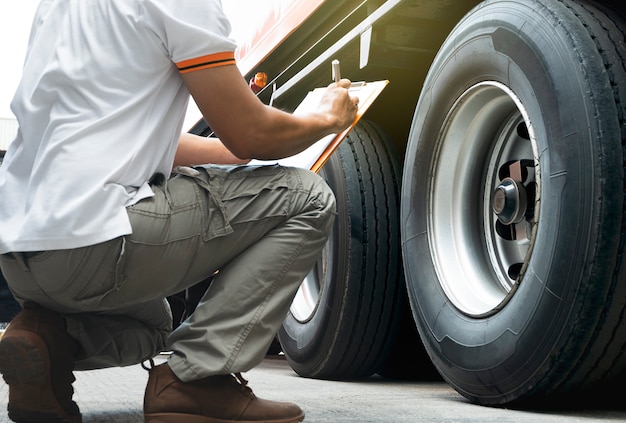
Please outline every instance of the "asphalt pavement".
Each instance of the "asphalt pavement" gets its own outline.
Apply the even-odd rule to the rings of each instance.
[[[326,422],[397,423],[445,422],[450,423],[518,423],[563,423],[626,422],[626,406],[596,407],[554,411],[513,410],[484,407],[471,404],[442,381],[423,382],[388,380],[375,376],[359,382],[336,382],[301,378],[292,371],[283,356],[268,356],[261,365],[244,375],[257,396],[268,399],[296,402],[305,410],[306,416],[305,422],[316,423]],[[100,370],[76,373],[75,398],[81,409],[84,423],[143,423],[142,407],[143,395],[148,374],[140,365],[131,367]],[[8,386],[0,380],[0,409],[5,410],[8,399]],[[5,411],[0,412],[0,422],[10,422]]]

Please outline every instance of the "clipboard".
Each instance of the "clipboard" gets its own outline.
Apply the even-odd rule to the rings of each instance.
[[[350,94],[359,98],[359,104],[357,114],[353,123],[342,132],[335,134],[331,134],[319,140],[300,153],[286,158],[268,161],[262,160],[253,160],[248,163],[250,165],[257,165],[278,164],[291,167],[305,168],[317,173],[328,160],[332,154],[355,126],[368,109],[388,84],[389,80],[383,80],[371,82],[354,82],[349,89]],[[316,110],[323,93],[326,88],[317,88],[309,92],[293,113],[294,115],[311,112]]]

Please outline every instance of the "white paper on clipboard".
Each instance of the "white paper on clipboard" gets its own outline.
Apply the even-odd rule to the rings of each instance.
[[[353,83],[349,90],[350,94],[359,98],[359,105],[356,118],[352,125],[341,133],[335,134],[331,134],[321,139],[302,152],[284,159],[266,161],[260,160],[251,160],[248,165],[256,165],[279,164],[285,166],[304,168],[309,169],[315,172],[319,171],[350,131],[357,123],[374,101],[387,85],[390,81],[384,80],[372,82],[357,82]],[[317,88],[309,92],[294,112],[295,115],[311,112],[314,112],[317,108],[325,88]]]

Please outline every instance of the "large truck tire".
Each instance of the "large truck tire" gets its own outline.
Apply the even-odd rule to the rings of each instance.
[[[403,258],[412,310],[425,347],[438,370],[450,385],[474,403],[489,405],[518,405],[587,395],[622,377],[626,361],[626,274],[623,263],[626,228],[624,198],[624,147],[626,132],[625,26],[619,16],[591,2],[563,0],[497,0],[480,3],[455,28],[439,52],[428,75],[415,114],[405,158],[401,209]]]
[[[284,353],[291,366],[300,376],[329,379],[350,379],[368,376],[374,373],[384,360],[397,332],[403,279],[399,232],[399,216],[400,164],[377,127],[363,120],[350,134],[320,172],[335,193],[338,213],[331,236],[315,267],[304,280],[278,335]]]

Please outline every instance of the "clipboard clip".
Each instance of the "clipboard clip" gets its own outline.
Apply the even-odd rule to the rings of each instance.
[[[350,87],[349,90],[350,91],[354,91],[359,90],[368,84],[364,81],[358,81],[356,82],[352,82]]]

